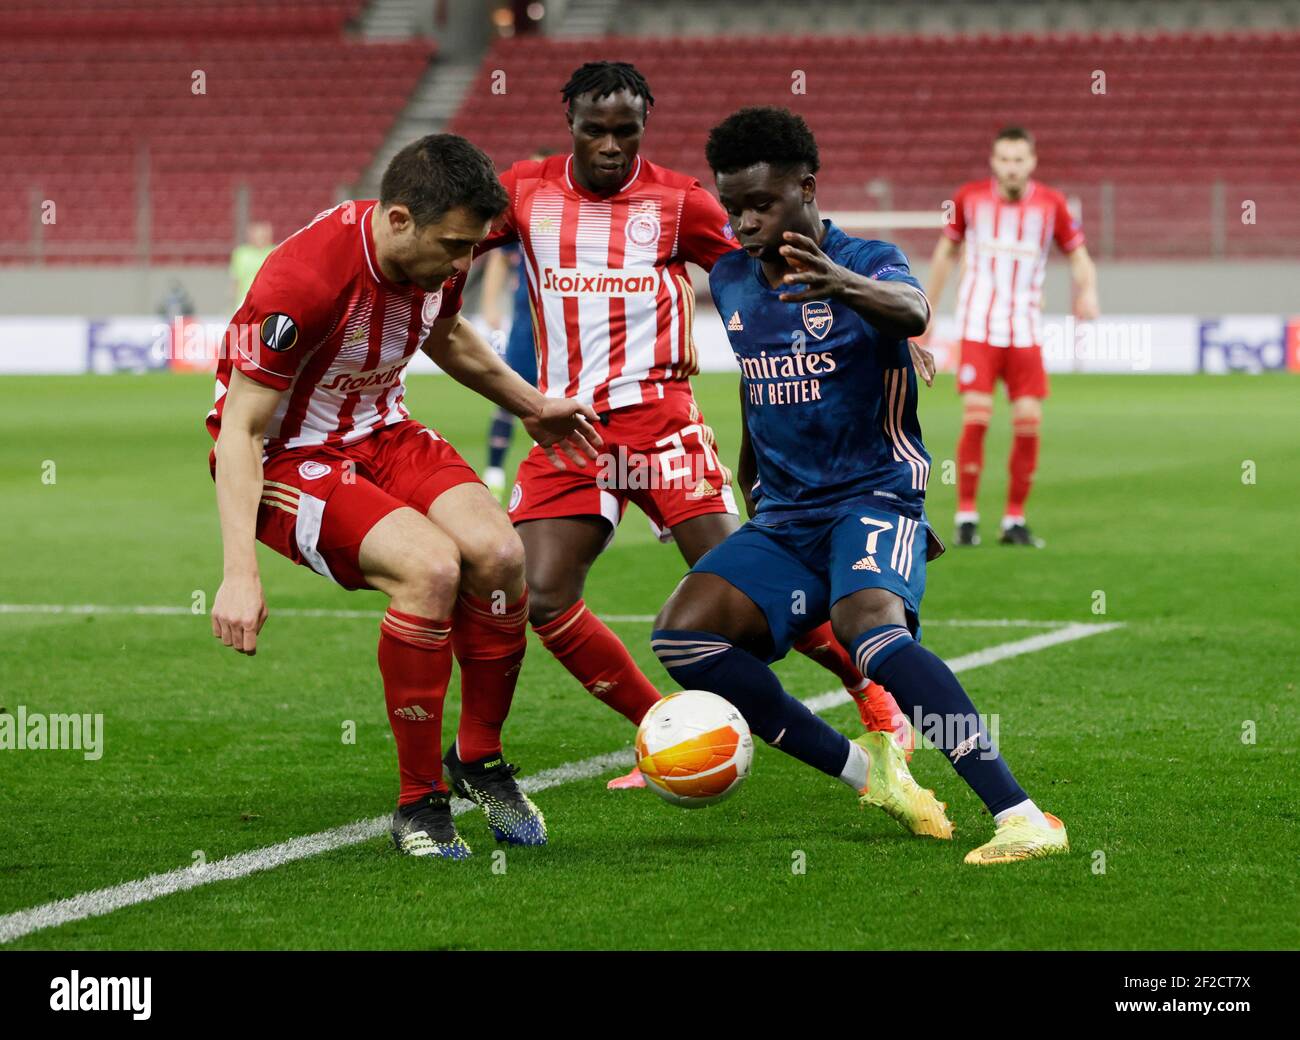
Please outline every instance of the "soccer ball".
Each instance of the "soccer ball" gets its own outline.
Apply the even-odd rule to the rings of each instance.
[[[737,709],[722,697],[707,691],[689,690],[666,695],[645,714],[637,733],[635,745],[638,765],[650,788],[670,803],[686,808],[697,808],[716,803],[732,794],[748,774],[753,756],[753,741],[748,725]]]

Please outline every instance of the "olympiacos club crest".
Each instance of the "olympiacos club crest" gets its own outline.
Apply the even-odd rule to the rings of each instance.
[[[818,340],[824,340],[833,325],[833,314],[830,304],[824,301],[810,301],[802,303],[802,317],[804,325],[808,332]]]
[[[625,227],[625,235],[628,241],[640,248],[645,248],[654,244],[659,240],[661,233],[660,221],[653,211],[646,208],[630,215]]]
[[[423,300],[421,317],[423,325],[431,325],[437,316],[440,307],[442,295],[441,289],[433,293],[426,293]]]

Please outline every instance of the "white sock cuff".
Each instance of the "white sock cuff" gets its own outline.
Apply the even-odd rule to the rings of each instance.
[[[1013,816],[1025,816],[1031,823],[1044,826],[1048,823],[1043,813],[1030,798],[1025,800],[998,813],[994,816],[995,822],[998,826],[1006,819]]]
[[[857,792],[861,792],[866,788],[870,762],[869,754],[866,750],[856,743],[849,741],[849,755],[839,779]]]

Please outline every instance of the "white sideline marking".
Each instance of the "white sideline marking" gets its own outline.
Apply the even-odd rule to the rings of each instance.
[[[239,878],[378,837],[388,831],[391,817],[386,815],[337,827],[260,849],[228,856],[199,869],[185,867],[0,916],[0,944],[8,943],[40,930],[94,917],[214,882]],[[1121,628],[1123,623],[1073,623],[1051,632],[988,647],[946,662],[955,673]],[[548,769],[520,780],[520,788],[533,793],[573,781],[592,778],[630,763],[630,747]],[[811,710],[818,713],[852,700],[847,692],[839,688],[805,700]],[[454,799],[453,812],[458,815],[473,807],[469,801]]]
[[[205,613],[195,614],[190,607],[173,605],[27,604],[0,603],[0,614],[25,615],[98,615],[191,616],[204,617]],[[1068,621],[1021,619],[927,619],[923,624],[931,626],[974,627],[1022,627],[1065,628],[1073,623]],[[341,609],[272,608],[270,617],[356,619],[380,619],[383,615],[382,611]],[[653,623],[656,614],[602,614],[598,617],[609,623]]]

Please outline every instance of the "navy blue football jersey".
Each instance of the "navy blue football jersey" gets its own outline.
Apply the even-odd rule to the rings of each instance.
[[[760,492],[757,523],[824,515],[851,504],[870,504],[921,520],[930,463],[916,414],[917,385],[906,340],[886,336],[844,303],[832,300],[781,302],[782,290],[768,285],[759,261],[738,249],[719,258],[710,274],[711,292],[742,372],[745,419],[757,460]],[[853,238],[825,220],[826,231],[820,248],[836,263],[870,278],[903,282],[921,291],[903,253],[891,243]]]

